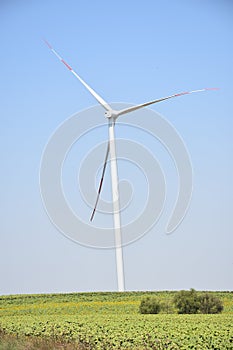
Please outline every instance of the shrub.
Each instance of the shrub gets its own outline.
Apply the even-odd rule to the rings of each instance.
[[[195,290],[193,289],[189,290],[191,291],[187,291],[183,290],[177,293],[175,297],[174,298],[174,303],[175,305],[178,309],[178,313],[181,314],[194,314],[198,313],[199,307],[199,299]]]
[[[211,295],[207,293],[198,295],[198,293],[193,289],[189,290],[191,291],[184,291],[184,290],[177,293],[177,294],[174,298],[174,303],[175,305],[178,309],[178,313],[181,314],[194,314],[198,313],[209,314],[220,313],[223,309],[223,305],[220,299]]]
[[[161,309],[161,305],[159,301],[155,298],[149,297],[145,297],[147,298],[142,299],[139,309],[139,312],[142,314],[157,314],[159,313]]]
[[[222,301],[218,298],[210,294],[206,293],[199,296],[200,303],[200,307],[199,309],[200,313],[207,314],[212,314],[221,313],[223,309],[223,305]]]

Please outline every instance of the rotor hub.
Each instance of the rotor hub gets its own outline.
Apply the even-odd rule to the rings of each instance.
[[[105,111],[105,117],[109,119],[112,118],[116,119],[118,115],[117,111],[113,110],[109,111]]]

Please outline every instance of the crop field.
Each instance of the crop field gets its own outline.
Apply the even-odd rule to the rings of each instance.
[[[200,314],[192,315],[179,315],[170,304],[176,292],[126,292],[124,293],[83,293],[36,295],[26,295],[4,296],[0,297],[0,346],[0,350],[5,348],[1,347],[1,343],[7,335],[12,339],[23,339],[26,343],[28,339],[48,341],[59,344],[59,349],[130,349],[140,350],[153,349],[175,349],[179,350],[198,349],[202,350],[209,349],[233,349],[233,292],[212,292],[224,302],[224,309],[221,314],[205,315]],[[141,299],[146,296],[155,296],[167,306],[167,311],[154,315],[143,315],[138,312]],[[56,349],[52,345],[48,349]],[[38,344],[37,349],[41,349]]]

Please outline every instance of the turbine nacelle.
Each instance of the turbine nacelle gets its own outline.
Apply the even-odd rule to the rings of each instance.
[[[119,113],[118,111],[112,110],[107,110],[109,111],[105,111],[105,117],[109,119],[111,118],[116,119],[118,117]]]

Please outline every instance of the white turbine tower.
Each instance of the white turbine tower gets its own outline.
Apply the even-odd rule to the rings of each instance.
[[[218,88],[207,88],[174,94],[169,96],[154,100],[117,111],[112,109],[110,105],[90,87],[52,47],[45,39],[45,42],[49,48],[68,69],[86,88],[100,104],[105,110],[105,115],[109,121],[109,139],[100,182],[96,201],[90,220],[92,221],[95,213],[99,198],[109,154],[110,153],[111,180],[112,188],[113,213],[114,219],[115,241],[117,273],[118,291],[125,291],[123,256],[122,247],[121,224],[118,183],[118,174],[115,141],[115,130],[114,130],[116,119],[121,115],[132,112],[141,108],[172,98],[188,94],[210,90],[215,90]]]

